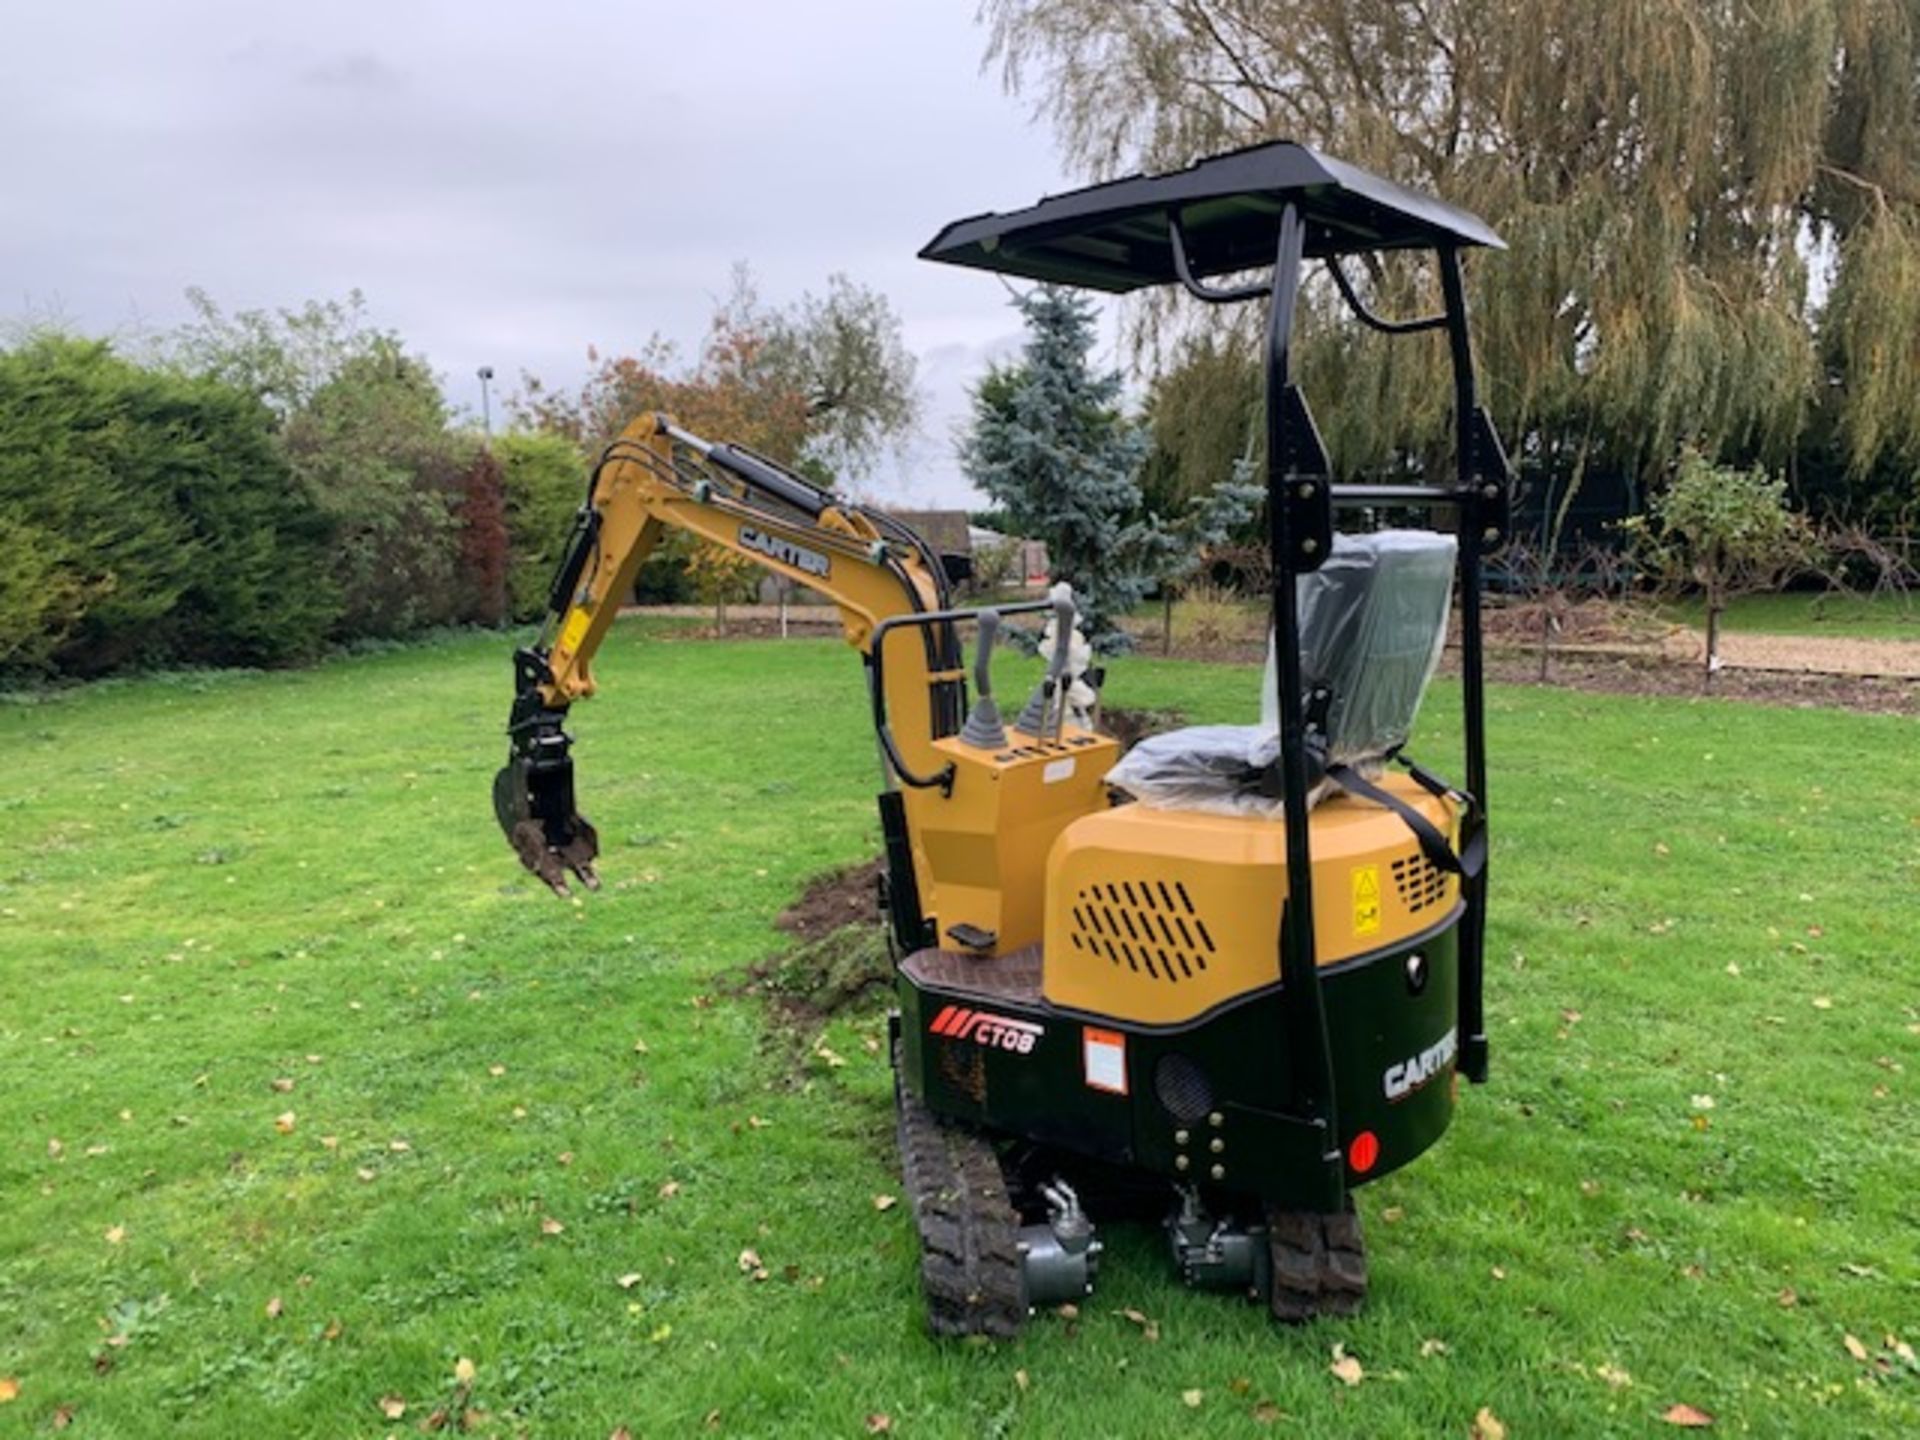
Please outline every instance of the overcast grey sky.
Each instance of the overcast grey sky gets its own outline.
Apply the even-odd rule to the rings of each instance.
[[[167,328],[185,317],[184,288],[202,285],[227,309],[287,305],[363,289],[375,317],[429,355],[456,402],[478,410],[477,366],[571,382],[585,373],[585,346],[632,350],[654,332],[694,346],[736,259],[751,263],[768,302],[785,303],[838,269],[887,293],[900,313],[930,405],[912,460],[871,487],[881,499],[962,502],[969,493],[951,457],[951,428],[982,365],[1017,344],[1017,323],[995,278],[915,261],[914,253],[949,218],[1025,204],[1068,185],[1048,133],[980,67],[984,41],[971,0],[830,0],[826,3],[383,0],[297,6],[257,0],[168,0],[164,3],[5,0],[7,44],[0,48],[0,315],[53,317],[98,334]]]

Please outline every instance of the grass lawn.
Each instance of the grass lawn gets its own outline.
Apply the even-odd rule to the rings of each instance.
[[[1873,1436],[1920,1433],[1920,1370],[1894,1346],[1920,1344],[1920,995],[1920,750],[1911,720],[1513,688],[1492,694],[1496,833],[1490,987],[1495,1083],[1466,1091],[1453,1133],[1423,1162],[1364,1191],[1374,1295],[1361,1319],[1281,1332],[1254,1306],[1178,1288],[1153,1232],[1115,1230],[1094,1302],[1003,1347],[934,1344],[922,1334],[910,1221],[897,1195],[881,1016],[845,1021],[795,1051],[767,1045],[759,1007],[721,994],[717,978],[776,946],[771,920],[815,872],[874,852],[874,758],[856,660],[834,641],[686,643],[623,623],[602,654],[603,697],[577,714],[582,794],[605,839],[605,893],[568,906],[525,878],[495,831],[487,796],[509,689],[506,642],[477,636],[286,674],[134,681],[0,710],[0,1382],[0,1437],[48,1433],[69,1407],[73,1435],[382,1436],[472,1408],[476,1433],[862,1435],[888,1417],[895,1435],[1465,1435],[1484,1406],[1515,1436],[1649,1435],[1676,1402],[1714,1414],[1717,1434]],[[1115,667],[1112,697],[1222,720],[1252,713],[1257,671],[1142,660]],[[1458,693],[1439,686],[1420,752],[1452,768]],[[1351,1387],[1328,1372],[1336,1342],[1365,1368]]]
[[[1744,633],[1884,639],[1920,640],[1920,602],[1910,597],[1818,592],[1788,592],[1741,596],[1731,603],[1722,621],[1729,631]],[[1705,605],[1694,601],[1669,608],[1674,620],[1704,629]]]

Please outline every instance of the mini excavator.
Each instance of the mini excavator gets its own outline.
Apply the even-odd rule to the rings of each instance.
[[[1266,499],[1274,640],[1258,727],[1195,727],[1149,738],[1127,754],[1074,704],[1072,595],[984,609],[954,609],[946,562],[899,520],[819,487],[749,449],[692,435],[661,414],[639,417],[599,458],[538,639],[516,654],[509,759],[494,783],[497,815],[521,861],[557,892],[595,883],[596,834],[576,810],[567,709],[595,692],[590,662],[647,554],[668,528],[686,531],[829,597],[864,668],[881,767],[882,913],[897,961],[893,1046],[901,1161],[917,1230],[930,1328],[938,1335],[1012,1336],[1034,1310],[1090,1294],[1102,1251],[1093,1218],[1155,1212],[1186,1283],[1257,1298],[1284,1322],[1353,1313],[1365,1296],[1368,1267],[1352,1192],[1421,1156],[1450,1125],[1460,1076],[1481,1083],[1489,1065],[1482,996],[1487,826],[1480,606],[1482,556],[1508,532],[1510,468],[1476,390],[1463,283],[1462,253],[1501,242],[1478,218],[1294,143],[1276,142],[950,224],[921,252],[924,259],[1116,294],[1174,284],[1203,304],[1266,304]],[[1312,261],[1360,324],[1393,336],[1439,331],[1450,360],[1457,444],[1446,474],[1380,484],[1336,480],[1288,358],[1300,286]],[[1408,759],[1404,748],[1459,597],[1465,776],[1457,787]],[[990,690],[989,657],[1004,617],[1051,610],[1055,638],[1046,675],[1010,724]],[[1342,262],[1386,251],[1421,251],[1444,301],[1436,315],[1387,319],[1369,309]],[[976,631],[971,700],[961,636]],[[1430,528],[1382,530],[1383,520],[1412,515]]]

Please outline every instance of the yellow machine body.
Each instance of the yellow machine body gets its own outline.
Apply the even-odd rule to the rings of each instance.
[[[1181,1024],[1281,978],[1276,941],[1287,888],[1286,833],[1282,820],[1159,809],[1135,803],[1087,815],[1063,829],[1048,862],[1042,989],[1047,1002],[1093,1015],[1145,1025]],[[1310,812],[1316,957],[1322,967],[1406,942],[1450,914],[1458,897],[1458,877],[1430,865],[1399,816],[1371,803],[1338,793]],[[1378,782],[1454,838],[1458,820],[1453,806],[1397,773]]]
[[[939,763],[954,765],[951,795],[934,788],[909,791],[906,800],[910,829],[922,858],[922,900],[928,914],[936,916],[944,948],[970,950],[950,937],[955,926],[993,937],[993,944],[975,949],[981,955],[1003,955],[1041,942],[1051,853],[1067,827],[1109,806],[1104,778],[1120,754],[1117,740],[1071,725],[1044,741],[1010,730],[1006,747],[984,751],[950,737],[933,743]]]

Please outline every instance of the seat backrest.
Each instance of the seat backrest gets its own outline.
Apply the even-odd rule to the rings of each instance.
[[[1363,535],[1338,535],[1323,567],[1297,579],[1303,684],[1308,693],[1324,685],[1331,695],[1326,724],[1330,760],[1351,764],[1375,760],[1408,740],[1425,690],[1437,666],[1444,646],[1457,546],[1453,536],[1429,531],[1389,530]],[[1277,729],[1272,639],[1262,705],[1263,728]]]

